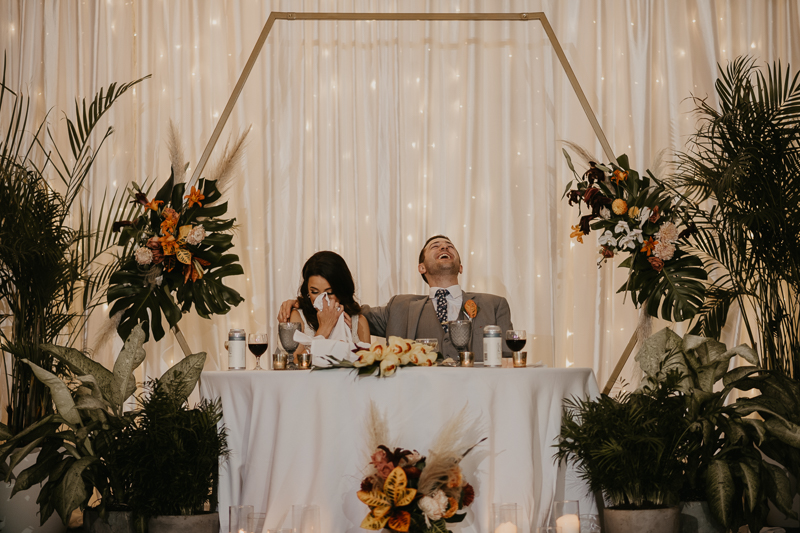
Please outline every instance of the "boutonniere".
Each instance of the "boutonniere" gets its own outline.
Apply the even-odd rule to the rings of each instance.
[[[470,319],[474,319],[479,312],[479,308],[473,299],[469,299],[464,304],[463,309],[466,314]]]

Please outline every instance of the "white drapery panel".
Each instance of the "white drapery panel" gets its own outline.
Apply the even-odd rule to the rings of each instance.
[[[278,304],[296,294],[303,262],[316,250],[331,249],[343,255],[352,270],[361,302],[382,305],[394,294],[428,290],[416,270],[419,250],[427,237],[440,233],[451,236],[465,263],[462,286],[508,297],[515,326],[528,330],[529,357],[551,365],[592,367],[602,387],[637,324],[637,310],[616,293],[625,273],[609,264],[597,270],[595,234],[578,244],[568,236],[579,215],[560,198],[570,175],[561,152],[561,140],[572,141],[605,158],[538,22],[277,22],[221,137],[252,127],[240,175],[228,194],[229,211],[240,223],[234,242],[246,274],[231,282],[247,300],[229,314],[207,321],[190,314],[180,323],[193,349],[209,352],[208,369],[225,368],[224,337],[231,326],[274,333]],[[713,96],[717,65],[743,54],[795,64],[800,54],[800,6],[792,0],[764,2],[716,1],[420,1],[170,1],[160,0],[17,1],[0,4],[0,38],[8,58],[8,81],[31,95],[33,124],[47,114],[62,150],[69,148],[62,113],[73,113],[73,97],[91,97],[100,87],[152,74],[152,78],[121,99],[105,120],[116,129],[97,161],[85,195],[85,204],[97,206],[105,191],[148,178],[162,183],[170,175],[165,133],[170,119],[178,125],[192,169],[196,164],[270,11],[375,12],[546,12],[616,155],[627,153],[635,169],[651,168],[661,150],[680,150],[695,126],[687,96]],[[158,375],[182,354],[172,336],[150,343],[142,377]],[[120,344],[97,346],[99,312],[86,341],[98,360],[110,365]],[[739,332],[733,327],[725,340],[735,342]]]

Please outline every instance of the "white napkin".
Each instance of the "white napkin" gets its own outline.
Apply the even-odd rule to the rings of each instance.
[[[332,362],[328,359],[329,355],[341,361],[355,361],[356,357],[353,350],[357,348],[369,349],[370,343],[354,342],[352,331],[346,324],[343,312],[328,339],[320,335],[313,337],[296,329],[294,336],[294,340],[300,343],[311,346],[312,366],[325,367],[330,366]],[[328,301],[332,305],[326,292],[315,298],[314,307],[322,311],[324,301]]]

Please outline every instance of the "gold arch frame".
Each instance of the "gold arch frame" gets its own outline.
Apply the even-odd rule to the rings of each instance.
[[[271,12],[261,32],[195,169],[188,183],[189,186],[194,185],[200,177],[226,123],[250,74],[276,20],[373,21],[505,21],[524,22],[539,21],[545,32],[580,104],[609,161],[617,161],[613,151],[546,16],[544,12],[522,13],[339,13],[321,13]],[[636,343],[635,331],[602,392],[607,394],[619,375]]]

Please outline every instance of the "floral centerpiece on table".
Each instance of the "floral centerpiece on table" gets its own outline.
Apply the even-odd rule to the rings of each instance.
[[[227,148],[211,174],[220,179],[201,179],[187,191],[182,179],[188,165],[182,164],[182,151],[173,128],[171,132],[172,173],[169,179],[152,198],[135,182],[128,188],[133,204],[140,207],[141,214],[133,220],[116,221],[113,230],[122,232],[118,243],[122,250],[118,267],[109,280],[108,301],[111,306],[110,315],[122,314],[116,331],[125,339],[138,322],[147,322],[145,333],[151,331],[157,341],[165,335],[161,316],[166,317],[169,327],[174,327],[193,306],[201,317],[208,318],[213,314],[224,314],[243,301],[240,293],[222,283],[225,277],[244,274],[238,256],[226,252],[233,247],[231,231],[236,219],[221,219],[227,211],[227,202],[220,203],[222,195],[220,184],[229,180],[246,133],[239,138],[230,153]]]
[[[685,250],[689,242],[685,239],[695,230],[691,220],[685,220],[679,205],[649,170],[643,176],[629,167],[627,156],[619,157],[616,164],[604,165],[589,161],[589,169],[581,176],[576,172],[569,154],[564,150],[567,162],[575,177],[567,186],[564,194],[571,206],[577,204],[581,209],[581,216],[577,225],[572,226],[571,238],[576,238],[579,243],[594,230],[598,232],[599,256],[598,267],[618,254],[628,254],[620,266],[629,269],[628,279],[619,290],[629,292],[637,305],[643,305],[650,316],[660,316],[666,320],[681,321],[692,318],[699,310],[704,300],[707,275],[701,259]]]
[[[357,493],[358,498],[369,507],[369,512],[360,525],[362,529],[379,530],[386,528],[391,532],[412,533],[448,533],[447,524],[462,522],[467,515],[462,511],[474,502],[475,490],[465,479],[460,463],[475,445],[465,449],[462,443],[464,439],[466,410],[462,410],[456,417],[445,426],[426,457],[417,452],[398,448],[391,449],[383,443],[388,442],[387,425],[375,406],[371,403],[369,432],[372,452],[360,489]]]
[[[389,377],[400,367],[409,365],[424,366],[434,366],[439,354],[428,345],[394,336],[389,336],[387,345],[377,342],[372,343],[369,349],[354,350],[354,360],[342,360],[329,356],[324,357],[330,366],[315,366],[314,369],[340,368],[356,368],[359,375],[371,376],[377,373],[379,377]]]

